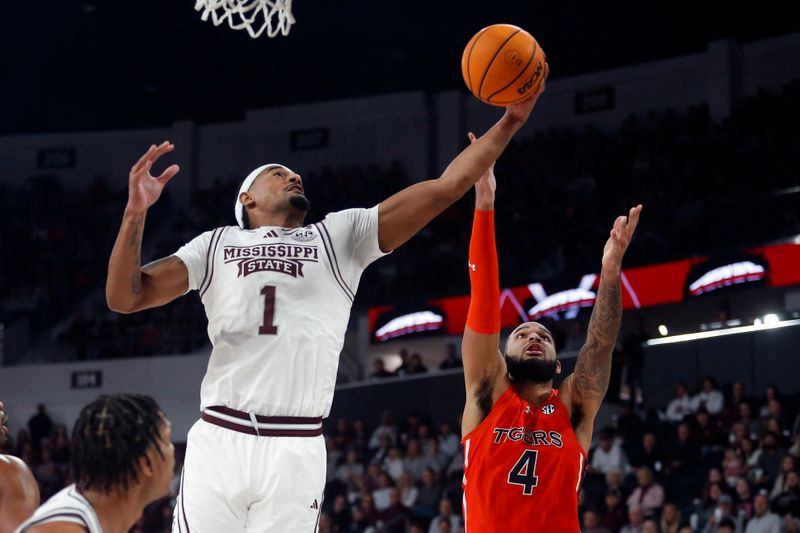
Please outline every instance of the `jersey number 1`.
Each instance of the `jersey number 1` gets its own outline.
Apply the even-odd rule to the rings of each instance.
[[[523,495],[533,495],[533,490],[538,484],[538,477],[535,473],[538,451],[529,449],[524,451],[522,455],[508,474],[508,483],[523,486]]]
[[[264,297],[264,308],[263,321],[258,331],[260,335],[277,335],[278,329],[274,323],[276,286],[264,286],[260,292]]]

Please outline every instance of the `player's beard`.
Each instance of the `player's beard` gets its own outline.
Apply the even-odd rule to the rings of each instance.
[[[310,201],[303,195],[298,194],[290,196],[289,203],[292,207],[300,211],[304,212],[308,212],[310,208]]]
[[[556,372],[556,360],[549,361],[537,358],[528,358],[522,359],[510,357],[506,354],[504,356],[507,366],[508,373],[512,381],[519,382],[546,383],[552,380]]]

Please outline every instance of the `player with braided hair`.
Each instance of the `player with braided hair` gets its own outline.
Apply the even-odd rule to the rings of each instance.
[[[14,531],[18,525],[31,515],[38,506],[40,499],[38,486],[31,472],[25,463],[17,457],[0,454],[0,533],[6,533]],[[4,447],[8,432],[6,424],[8,417],[6,413],[4,404],[0,401],[0,451]]]
[[[47,533],[52,532],[99,533],[126,532],[137,522],[147,504],[168,495],[174,468],[174,448],[171,442],[171,424],[155,401],[147,396],[131,394],[103,395],[83,408],[74,426],[71,439],[73,476],[76,482],[55,495],[18,529],[16,533]]]

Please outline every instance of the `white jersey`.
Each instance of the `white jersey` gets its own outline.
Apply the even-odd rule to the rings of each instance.
[[[54,495],[35,511],[33,515],[16,529],[14,533],[26,533],[30,527],[53,522],[67,522],[80,525],[91,533],[103,533],[97,516],[89,501],[77,491],[76,486],[71,484]]]
[[[340,354],[354,296],[365,267],[384,254],[378,246],[378,206],[371,209],[351,209],[330,214],[321,222],[301,228],[262,227],[251,231],[229,226],[202,233],[175,253],[188,266],[189,290],[198,290],[208,318],[208,334],[213,346],[206,374],[201,385],[201,408],[218,405],[266,416],[325,417],[330,412]]]

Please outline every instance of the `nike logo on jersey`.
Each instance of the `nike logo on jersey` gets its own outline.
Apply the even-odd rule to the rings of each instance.
[[[496,427],[493,431],[495,435],[494,444],[501,444],[507,441],[520,441],[532,446],[554,446],[560,449],[563,445],[563,439],[559,432],[553,431],[547,432],[538,430],[530,431],[523,427],[507,428]]]

